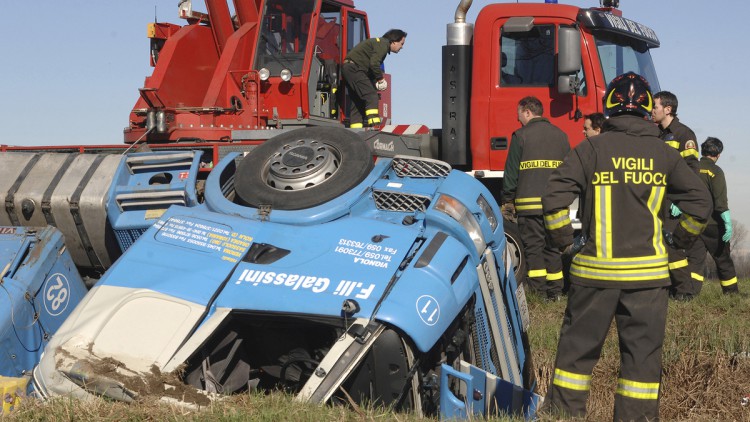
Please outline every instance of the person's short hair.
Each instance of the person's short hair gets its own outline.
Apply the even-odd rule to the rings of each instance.
[[[401,40],[407,36],[407,33],[402,30],[398,29],[390,29],[381,37],[389,40],[389,42],[397,42]]]
[[[543,106],[541,102],[537,97],[532,96],[528,96],[521,99],[518,104],[519,109],[523,110],[527,110],[531,112],[535,116],[543,116]]]
[[[671,115],[676,118],[677,114],[678,102],[676,95],[668,91],[660,91],[654,95],[654,99],[660,99],[660,102],[663,107],[671,106]]]
[[[701,145],[701,152],[702,156],[716,157],[723,152],[723,144],[718,138],[712,137],[708,137]]]
[[[601,113],[595,112],[597,113],[593,113],[585,115],[584,118],[590,120],[592,128],[601,131],[604,123],[606,119],[603,113]]]

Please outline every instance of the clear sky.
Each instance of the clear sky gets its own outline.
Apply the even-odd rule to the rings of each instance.
[[[183,24],[177,17],[177,0],[83,0],[27,2],[7,0],[1,2],[4,18],[0,31],[0,144],[21,145],[122,143],[122,132],[146,75],[150,74],[146,26],[156,15],[159,21]],[[696,132],[699,144],[709,135],[724,141],[725,151],[718,163],[725,171],[729,185],[729,202],[733,218],[750,227],[750,165],[741,157],[750,158],[750,148],[744,128],[745,107],[750,91],[745,74],[750,67],[746,32],[750,3],[745,0],[726,0],[719,2],[691,0],[620,0],[623,15],[653,28],[661,40],[661,48],[652,51],[662,89],[674,92],[679,98],[679,118]],[[431,127],[440,126],[440,67],[441,47],[445,42],[446,24],[453,21],[458,0],[355,0],[356,7],[368,13],[372,35],[380,35],[390,28],[401,28],[409,33],[404,50],[386,59],[386,70],[392,74],[393,100],[392,108],[393,124],[423,123]],[[474,0],[467,18],[472,23],[482,7],[493,2],[485,0]],[[588,7],[598,5],[598,0],[558,0],[562,3]],[[195,8],[205,9],[201,1],[193,0]]]

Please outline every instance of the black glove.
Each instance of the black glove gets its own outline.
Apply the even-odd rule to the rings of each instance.
[[[562,255],[573,256],[580,252],[587,242],[587,238],[586,234],[582,234],[574,238],[573,243],[561,249]]]

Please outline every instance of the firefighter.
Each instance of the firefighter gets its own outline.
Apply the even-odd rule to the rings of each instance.
[[[676,149],[694,171],[698,174],[699,170],[698,155],[695,133],[687,126],[680,122],[677,116],[678,101],[676,96],[668,91],[662,91],[654,94],[654,103],[651,115],[654,122],[658,124],[660,132],[659,137],[670,146]],[[686,251],[678,249],[669,250],[669,260],[670,274],[672,286],[670,296],[676,300],[688,301],[692,299],[698,281],[692,278],[688,265]],[[675,205],[670,203],[665,210],[665,228],[669,231],[673,231],[678,222],[679,210]]]
[[[528,269],[526,281],[527,287],[551,301],[557,300],[562,296],[563,276],[561,254],[546,241],[542,213],[541,195],[550,175],[570,149],[566,134],[543,117],[543,106],[537,97],[526,97],[521,99],[517,107],[518,119],[522,127],[513,133],[509,152],[506,160],[502,198],[504,214],[512,220],[517,217],[521,240],[523,244]]]
[[[614,421],[657,421],[661,372],[661,355],[667,315],[669,276],[667,248],[675,246],[686,247],[703,231],[711,208],[705,186],[675,150],[659,140],[657,127],[646,119],[651,111],[652,99],[648,82],[637,74],[630,72],[611,80],[603,100],[605,113],[608,117],[602,134],[580,143],[551,175],[543,196],[544,223],[551,242],[573,256],[570,273],[571,286],[560,335],[553,378],[544,403],[544,412],[584,418],[593,369],[598,360],[613,318],[616,322],[621,356],[620,370],[615,397]],[[662,210],[665,196],[681,205],[683,212],[673,233],[662,231]],[[575,238],[567,207],[581,195],[582,234]]]
[[[387,87],[387,82],[384,78],[383,63],[387,55],[391,53],[398,53],[403,47],[407,33],[399,29],[391,29],[379,38],[372,38],[362,41],[349,51],[342,67],[342,74],[347,86],[353,105],[349,119],[351,128],[362,128],[366,126],[380,126],[381,122],[378,109],[379,97],[377,91],[384,91]]]
[[[606,119],[603,113],[597,113],[592,113],[584,116],[584,122],[583,131],[585,138],[589,138],[596,135],[600,134],[605,120]]]
[[[723,293],[728,294],[739,293],[738,282],[734,265],[730,253],[730,242],[732,235],[732,226],[730,213],[728,205],[726,180],[723,171],[716,163],[724,149],[721,140],[710,136],[701,146],[700,177],[708,188],[713,201],[713,211],[707,225],[699,240],[695,242],[688,252],[688,258],[692,279],[699,281],[695,284],[696,290],[690,293],[696,296],[699,294],[702,286],[706,255],[706,252],[710,253],[715,262]]]

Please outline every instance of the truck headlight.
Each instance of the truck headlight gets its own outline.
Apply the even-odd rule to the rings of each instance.
[[[288,69],[283,69],[280,73],[280,75],[281,79],[285,82],[289,82],[290,81],[292,76],[292,72]]]
[[[484,197],[480,195],[477,200],[477,203],[490,224],[491,230],[493,233],[497,229],[498,225],[498,220],[492,209],[490,205]]]
[[[456,199],[446,194],[442,194],[435,204],[434,209],[442,212],[448,215],[458,222],[470,236],[476,248],[477,252],[481,255],[486,247],[486,243],[480,228],[479,223],[476,218],[466,207],[466,206]]]
[[[269,79],[270,75],[270,73],[269,69],[265,68],[261,68],[259,71],[259,78],[261,81],[265,81]]]

